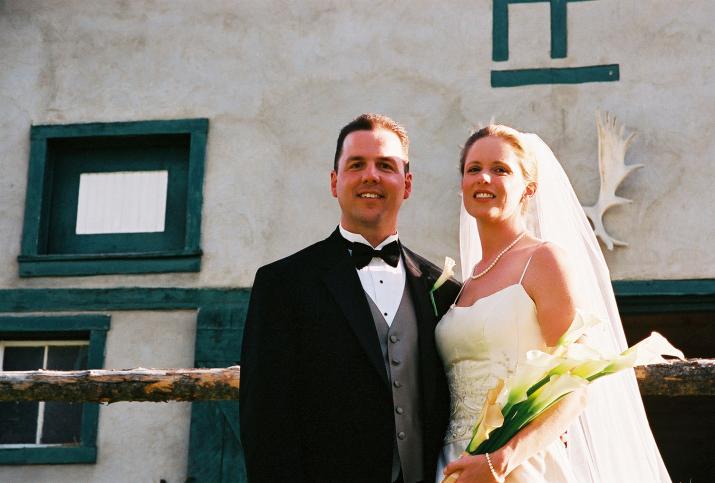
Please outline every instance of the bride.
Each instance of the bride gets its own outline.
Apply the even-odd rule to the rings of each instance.
[[[453,474],[459,483],[493,481],[526,482],[561,482],[582,481],[603,482],[670,481],[652,436],[632,372],[602,380],[589,389],[577,391],[564,398],[492,454],[462,456],[487,393],[497,381],[511,375],[528,350],[551,347],[569,327],[579,307],[611,322],[588,334],[588,344],[605,351],[620,352],[626,345],[605,262],[591,229],[566,176],[550,150],[537,135],[521,133],[506,126],[490,125],[472,134],[465,143],[460,159],[463,201],[460,238],[464,284],[456,302],[436,327],[436,339],[450,385],[451,413],[436,481]]]

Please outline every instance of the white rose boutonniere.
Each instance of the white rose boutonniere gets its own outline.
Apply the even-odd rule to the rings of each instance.
[[[434,292],[442,286],[448,279],[454,275],[454,271],[453,269],[456,263],[453,259],[449,257],[445,257],[444,267],[442,272],[430,290],[430,297],[432,304],[434,310],[435,316],[438,316],[438,312],[436,304],[434,297]]]

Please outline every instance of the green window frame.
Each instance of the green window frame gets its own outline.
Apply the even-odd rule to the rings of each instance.
[[[179,272],[199,272],[201,259],[200,236],[204,166],[209,119],[183,119],[176,120],[32,126],[27,192],[21,251],[18,259],[20,277]],[[77,235],[74,230],[77,214],[80,173],[88,172],[146,171],[168,170],[168,182],[164,231],[157,233],[121,233]]]
[[[103,367],[107,332],[110,327],[110,315],[69,315],[67,316],[0,316],[0,337],[9,337],[18,338],[27,337],[36,338],[40,336],[47,339],[62,337],[87,337],[89,341],[87,369],[99,369]],[[98,429],[99,405],[95,403],[83,403],[80,444],[77,446],[62,446],[7,448],[0,448],[0,465],[63,464],[90,464],[96,462],[97,454],[96,442]]]

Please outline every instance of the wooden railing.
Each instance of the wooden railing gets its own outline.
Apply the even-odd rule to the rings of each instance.
[[[240,380],[240,366],[217,369],[149,369],[139,368],[127,370],[41,371],[0,371],[0,401],[62,401],[111,403],[123,401],[148,401],[152,402],[175,401],[238,400]],[[715,359],[691,359],[684,361],[635,368],[641,394],[676,397],[681,396],[715,396]]]

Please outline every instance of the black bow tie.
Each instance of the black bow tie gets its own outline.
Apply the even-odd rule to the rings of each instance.
[[[373,258],[380,258],[393,267],[398,265],[400,254],[399,242],[396,240],[386,245],[380,250],[375,250],[370,246],[362,243],[354,242],[348,247],[352,250],[352,257],[357,269],[360,269],[368,265]]]

